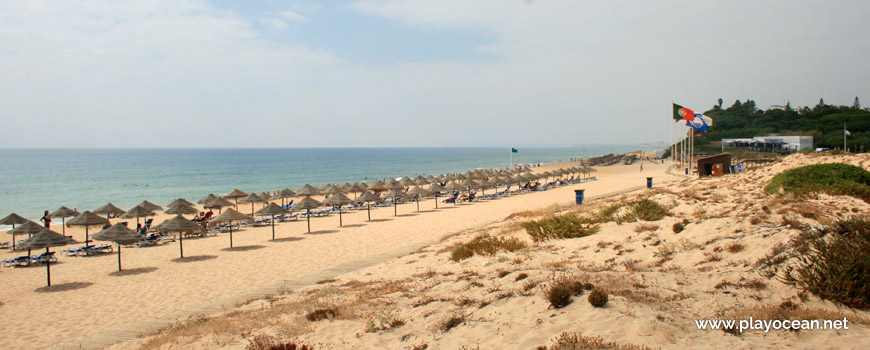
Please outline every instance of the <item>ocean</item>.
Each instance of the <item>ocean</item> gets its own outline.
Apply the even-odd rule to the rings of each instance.
[[[351,182],[408,176],[463,172],[479,168],[506,168],[511,161],[508,148],[288,148],[284,149],[0,149],[0,218],[14,212],[36,221],[45,210],[53,211],[62,206],[90,211],[110,202],[126,210],[146,199],[161,206],[179,197],[195,202],[210,193],[225,194],[236,188],[246,192],[259,192],[290,188],[295,190],[307,183],[314,185]],[[521,148],[513,156],[513,163],[528,164],[547,163],[611,153],[622,153],[640,149],[626,146],[598,146],[581,148]]]

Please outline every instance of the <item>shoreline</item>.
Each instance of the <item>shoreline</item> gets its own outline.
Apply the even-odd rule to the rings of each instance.
[[[29,320],[23,318],[11,333],[3,335],[22,346],[42,346],[67,342],[79,338],[84,334],[95,334],[111,329],[99,325],[99,320],[78,320],[75,309],[99,309],[118,322],[158,318],[177,311],[192,308],[228,294],[236,294],[280,280],[296,277],[348,261],[382,253],[402,244],[440,237],[504,217],[513,212],[573,200],[572,186],[564,186],[551,190],[433,211],[433,200],[421,201],[422,213],[413,213],[414,205],[400,205],[400,217],[392,217],[393,208],[373,209],[372,218],[380,221],[366,223],[364,213],[355,212],[344,216],[346,227],[338,228],[335,216],[312,219],[312,229],[317,234],[305,234],[305,220],[276,225],[279,241],[269,242],[270,227],[250,228],[236,233],[236,247],[248,247],[241,250],[228,250],[227,235],[185,241],[185,256],[200,258],[178,263],[178,248],[173,244],[155,247],[124,250],[124,265],[136,274],[113,276],[115,256],[61,257],[61,264],[53,265],[52,278],[61,291],[35,294],[34,289],[44,286],[44,270],[36,268],[3,269],[12,288],[0,293],[0,300],[4,300],[3,310],[28,314],[38,312],[30,303],[38,303],[38,310],[73,310],[62,314],[40,334],[54,334],[50,339],[27,332]],[[638,174],[634,166],[604,167],[612,172],[611,176],[600,176],[611,172],[600,170],[598,181],[588,183],[589,191],[613,192],[607,188],[633,187],[642,182],[642,177],[652,173],[664,174],[664,165],[658,165],[660,169]],[[129,295],[142,295],[143,300],[132,303],[126,300]],[[71,228],[67,232],[77,236],[84,233]],[[627,178],[635,178],[634,183],[625,184]],[[280,265],[264,264],[272,259]],[[91,300],[96,297],[103,297],[106,301]],[[320,252],[313,257],[310,252]]]
[[[16,200],[23,193],[31,191],[26,188],[36,186],[32,183],[18,183],[15,188],[10,188],[11,192],[20,194],[2,198],[7,202],[2,205],[8,213],[3,213],[1,217],[13,212],[33,221],[38,221],[44,210],[52,211],[63,205],[81,211],[94,209],[110,202],[126,209],[134,206],[143,200],[148,200],[159,205],[173,200],[180,197],[194,201],[205,196],[210,192],[217,194],[228,193],[232,188],[215,189],[221,186],[194,186],[179,188],[173,193],[165,191],[161,184],[144,177],[129,183],[115,183],[111,180],[106,180],[108,187],[97,184],[86,184],[86,187],[93,187],[89,191],[97,191],[97,193],[115,193],[115,195],[87,194],[81,197],[77,193],[85,190],[70,191],[66,190],[54,191],[37,195],[38,201],[28,198],[20,198]],[[285,169],[280,167],[274,169],[269,173],[262,173],[271,180],[267,185],[261,182],[246,182],[243,177],[225,183],[238,183],[235,186],[248,192],[252,191],[256,192],[273,191],[288,187],[294,190],[306,183],[317,185],[329,183],[339,183],[361,181],[381,178],[385,176],[375,176],[378,171],[373,168],[367,171],[350,174],[342,177],[324,178],[320,176],[309,176],[293,177],[298,179],[290,183],[278,174],[283,174]],[[467,164],[467,167],[455,168],[442,161],[435,161],[431,164],[438,164],[445,166],[434,172],[431,166],[415,166],[419,171],[396,171],[390,176],[407,176],[412,177],[418,174],[426,175],[427,169],[434,175],[447,169],[458,169],[459,173],[485,166],[483,163],[493,163],[491,159],[475,165]],[[222,181],[221,174],[196,174],[197,177],[208,176],[212,179],[201,180],[212,183]],[[61,185],[56,178],[53,182],[37,185],[42,188],[46,186],[57,188],[62,188],[66,186],[66,180],[62,180]],[[547,165],[565,162],[572,156],[566,156],[558,161],[542,164]],[[0,231],[10,230],[10,226],[0,225]],[[164,174],[150,174],[149,177],[162,177]],[[70,186],[77,186],[76,180],[72,178]],[[421,150],[436,150],[441,148],[421,148]],[[509,162],[506,154],[502,166]],[[21,177],[12,172],[12,178]],[[139,165],[125,164],[124,166],[141,166]],[[550,148],[538,148],[542,150],[550,150]],[[468,148],[455,148],[460,151]],[[249,151],[241,148],[240,152]],[[554,157],[562,157],[558,153]],[[400,162],[410,160],[404,158]],[[78,198],[88,198],[82,201]],[[288,184],[282,188],[281,184]],[[189,188],[197,188],[192,190],[186,190]],[[249,175],[260,177],[255,174]],[[213,159],[209,161],[220,161]],[[601,155],[597,153],[593,156]],[[583,157],[578,155],[578,159]],[[22,185],[26,187],[18,188]]]

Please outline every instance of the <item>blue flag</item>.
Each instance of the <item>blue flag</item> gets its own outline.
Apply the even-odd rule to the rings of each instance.
[[[697,130],[707,131],[713,123],[712,118],[698,113],[696,113],[692,121],[687,121],[685,126],[689,126]]]

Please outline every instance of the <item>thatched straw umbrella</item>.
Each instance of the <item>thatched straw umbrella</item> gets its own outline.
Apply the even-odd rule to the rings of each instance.
[[[315,209],[321,206],[321,202],[318,201],[306,196],[293,207],[296,209],[302,210],[302,209],[306,210],[307,223],[308,227],[308,232],[311,233],[310,222],[310,210]]]
[[[139,218],[144,217],[155,216],[156,214],[152,211],[140,205],[137,205],[126,212],[119,217],[129,219],[135,218],[137,221],[137,227],[139,224]]]
[[[13,235],[13,251],[17,247],[15,246],[16,240],[16,235],[22,234],[26,234],[30,236],[37,233],[41,232],[44,228],[43,226],[32,221],[28,220],[16,228],[14,228],[6,233]],[[28,256],[31,254],[28,252]]]
[[[248,196],[249,194],[242,191],[238,189],[234,189],[233,191],[228,194],[223,196],[223,198],[232,199],[234,199],[235,203],[235,207],[237,208],[238,200],[238,198],[242,198]]]
[[[297,194],[293,190],[289,189],[284,189],[282,190],[281,190],[274,196],[270,199],[280,199],[281,201],[281,206],[285,206],[285,199],[295,197]]]
[[[218,223],[223,222],[229,222],[230,226],[230,248],[234,247],[233,246],[233,238],[232,221],[253,221],[253,218],[237,211],[232,209],[229,209],[225,212],[210,220]]]
[[[261,216],[271,216],[272,236],[272,240],[275,240],[275,215],[282,215],[288,213],[289,211],[283,207],[274,203],[270,203],[270,204],[259,210],[254,214]]]
[[[102,230],[93,236],[93,240],[110,241],[117,243],[118,247],[118,271],[122,271],[121,258],[121,245],[126,244],[131,244],[139,241],[143,236],[128,228],[123,223],[116,223],[110,227]]]
[[[204,208],[210,209],[214,209],[215,208],[219,209],[219,214],[223,213],[222,212],[222,208],[225,207],[229,207],[234,206],[234,203],[227,200],[223,198],[217,197],[205,204],[204,203]]]
[[[298,190],[296,192],[297,197],[300,196],[307,196],[318,195],[322,194],[320,190],[319,190],[313,186],[306,184]]]
[[[380,192],[388,190],[382,181],[378,180],[373,183],[368,185],[367,190],[375,192]]]
[[[102,226],[110,222],[109,220],[101,217],[89,211],[86,211],[81,214],[70,221],[70,223],[66,223],[67,226],[81,226],[85,227],[86,231],[86,236],[85,245],[88,246],[90,241],[89,238],[89,226]]]
[[[405,193],[398,189],[393,189],[383,195],[385,196],[383,197],[392,198],[393,198],[394,204],[394,216],[397,216],[397,213],[398,199],[408,197]]]
[[[178,215],[194,215],[199,212],[196,208],[191,205],[187,205],[181,202],[176,205],[172,206],[171,205],[168,209],[163,212],[167,214]]]
[[[15,213],[12,213],[0,220],[0,225],[11,225],[14,230],[16,225],[24,224],[31,221]],[[13,243],[12,248],[14,251],[16,243],[15,240],[15,235],[13,235]]]
[[[365,202],[367,203],[368,221],[371,221],[370,208],[371,202],[374,201],[378,201],[382,199],[377,195],[371,192],[367,191],[363,191],[361,195],[360,196],[356,198],[356,200]]]
[[[385,188],[389,190],[404,190],[405,186],[400,183],[400,182],[393,179],[387,181],[384,185]]]
[[[445,191],[446,189],[442,186],[436,182],[432,182],[431,186],[428,189],[430,193],[434,194],[435,202],[435,207],[437,210],[438,206],[438,201],[439,193]]]
[[[220,197],[213,195],[215,194],[210,194],[205,197],[204,197],[197,201],[198,204],[205,204],[215,199]]]
[[[2,219],[0,219],[0,225],[11,225],[14,230],[16,224],[22,224],[31,221],[15,213],[12,213]]]
[[[347,190],[347,192],[354,193],[354,198],[356,199],[358,195],[366,190],[360,183],[353,183]]]
[[[431,193],[427,190],[417,186],[412,188],[406,193],[409,195],[414,196],[417,206],[417,212],[421,211],[420,210],[419,203],[419,197],[422,196],[430,194]]]
[[[183,204],[187,206],[193,207],[194,205],[195,204],[183,198],[177,198],[177,199],[167,205],[167,207],[173,207],[178,205]]]
[[[138,205],[144,208],[154,212],[159,211],[163,211],[163,208],[160,206],[152,203],[146,200],[141,203]]]
[[[48,254],[50,247],[62,246],[75,243],[75,241],[68,237],[44,228],[38,233],[34,234],[34,236],[24,241],[20,246],[21,248],[32,249],[45,248]],[[46,261],[47,275],[47,286],[51,286],[50,271],[50,260]]]
[[[255,216],[254,215],[254,204],[257,203],[263,203],[267,201],[265,200],[258,195],[254,193],[251,193],[251,194],[239,200],[242,203],[250,203],[251,205],[251,217]]]
[[[322,204],[328,205],[332,205],[333,207],[338,209],[340,221],[340,227],[343,226],[342,219],[342,213],[341,206],[354,203],[352,202],[354,201],[350,199],[341,192],[335,192],[330,197],[325,199]]]
[[[156,229],[169,232],[175,232],[179,234],[179,238],[180,258],[183,258],[183,233],[200,232],[204,230],[202,226],[186,219],[180,215],[177,215],[173,218],[165,221],[155,227]]]
[[[62,220],[62,234],[65,235],[65,217],[73,217],[79,215],[77,211],[70,209],[67,207],[63,206],[58,209],[50,214],[50,217],[55,218],[60,217]]]
[[[109,203],[93,211],[94,214],[101,215],[106,215],[106,219],[109,219],[110,215],[120,215],[126,212],[122,209],[117,207],[111,203]]]
[[[409,187],[414,185],[414,181],[411,179],[407,177],[403,177],[399,182],[403,187]]]

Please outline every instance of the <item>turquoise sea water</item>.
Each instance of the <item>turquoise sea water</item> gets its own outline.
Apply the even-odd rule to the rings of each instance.
[[[224,194],[238,188],[246,192],[261,192],[286,188],[297,189],[307,183],[317,185],[409,176],[461,172],[478,168],[505,168],[509,163],[509,149],[497,148],[312,148],[304,149],[0,149],[0,219],[12,212],[37,220],[45,209],[53,211],[63,205],[83,211],[91,210],[110,202],[126,210],[146,199],[161,206],[179,197],[195,201],[210,193]],[[639,148],[614,146],[578,148],[522,148],[513,156],[514,163],[531,164],[564,161],[570,158],[631,151]]]

